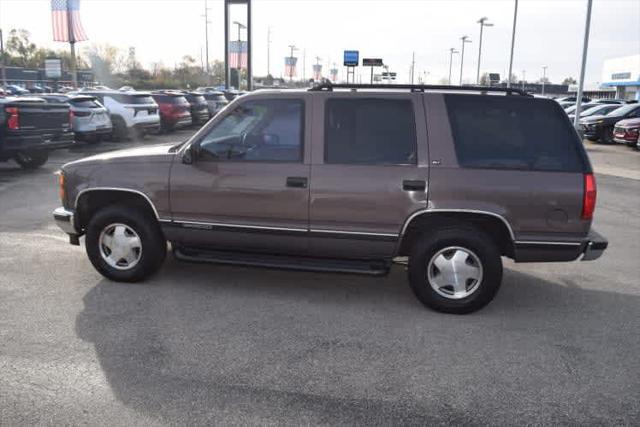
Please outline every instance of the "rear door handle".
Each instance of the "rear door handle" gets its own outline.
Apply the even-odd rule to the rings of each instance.
[[[308,182],[306,177],[287,177],[286,181],[286,185],[287,187],[298,188],[307,188],[307,182]]]
[[[403,191],[425,191],[426,189],[426,181],[418,180],[405,180],[404,179],[402,189],[403,187]]]

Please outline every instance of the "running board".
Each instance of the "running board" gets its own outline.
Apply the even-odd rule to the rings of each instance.
[[[362,274],[380,276],[388,274],[391,263],[383,260],[350,260],[319,258],[254,253],[234,252],[184,247],[176,247],[173,251],[174,255],[178,260],[190,262],[237,265],[283,269],[307,271],[348,273],[353,274]]]

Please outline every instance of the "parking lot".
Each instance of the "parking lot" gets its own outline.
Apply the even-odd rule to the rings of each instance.
[[[465,316],[445,315],[425,309],[411,294],[402,265],[394,267],[389,276],[381,278],[180,263],[169,255],[160,274],[141,284],[114,283],[102,278],[91,266],[82,247],[70,246],[65,235],[54,224],[50,212],[59,205],[54,172],[64,163],[100,151],[188,138],[187,130],[134,142],[84,145],[54,153],[49,163],[34,172],[25,172],[11,162],[0,165],[0,420],[9,424],[178,424],[189,418],[190,424],[307,424],[523,424],[635,424],[640,418],[640,264],[640,152],[621,146],[586,144],[597,175],[599,191],[594,227],[609,239],[609,248],[601,259],[591,263],[517,264],[506,261],[503,286],[495,301],[479,312]]]

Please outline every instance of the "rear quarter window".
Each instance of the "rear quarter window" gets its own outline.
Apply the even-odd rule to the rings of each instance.
[[[459,166],[471,168],[508,169],[548,171],[582,172],[587,171],[588,162],[580,141],[565,114],[556,102],[549,100],[511,96],[444,95]]]

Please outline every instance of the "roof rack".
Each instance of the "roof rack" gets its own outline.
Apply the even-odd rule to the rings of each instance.
[[[464,86],[442,85],[423,85],[401,84],[343,84],[321,83],[307,90],[310,91],[331,91],[335,89],[386,89],[390,90],[405,89],[415,92],[436,91],[463,91],[487,93],[492,92],[505,93],[508,95],[517,95],[531,97],[532,95],[523,90],[515,88],[485,87],[487,86]]]

